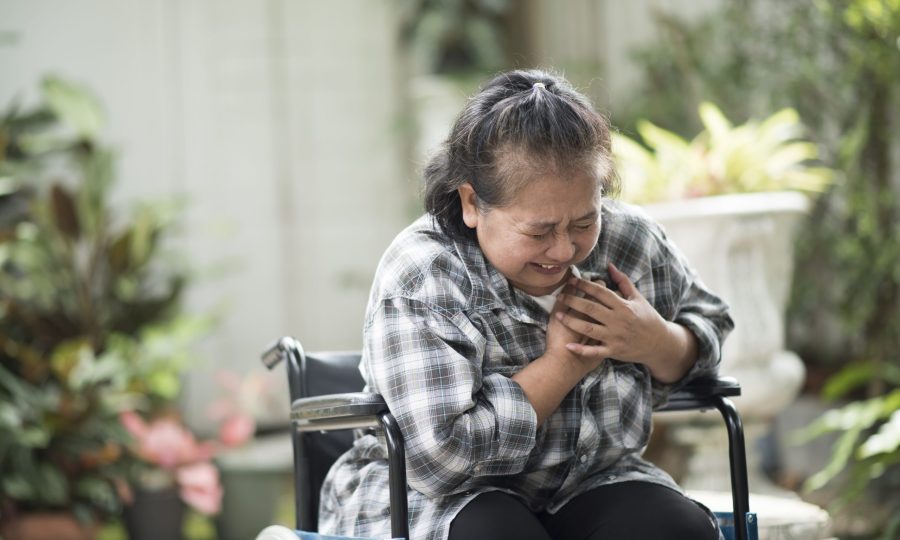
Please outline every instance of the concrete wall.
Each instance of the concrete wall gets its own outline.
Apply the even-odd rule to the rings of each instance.
[[[180,194],[190,198],[183,245],[199,270],[224,269],[219,277],[200,277],[189,296],[191,309],[221,311],[222,322],[200,351],[209,359],[187,378],[187,402],[192,423],[204,423],[202,406],[214,392],[208,373],[219,366],[246,372],[258,369],[261,348],[284,333],[298,336],[310,349],[360,347],[361,322],[369,285],[377,261],[390,239],[410,220],[410,200],[416,192],[408,154],[405,66],[398,42],[399,16],[393,1],[239,0],[79,0],[0,0],[0,103],[7,104],[16,94],[30,100],[42,75],[53,71],[84,84],[97,93],[109,116],[108,139],[121,149],[120,178],[115,197],[123,206],[134,200]],[[277,371],[278,388],[284,387],[282,370]]]

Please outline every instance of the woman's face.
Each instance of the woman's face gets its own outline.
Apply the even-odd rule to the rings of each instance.
[[[552,174],[538,175],[520,188],[508,205],[481,211],[476,207],[474,190],[468,182],[459,188],[463,209],[463,219],[467,226],[475,229],[480,246],[487,260],[517,288],[534,296],[549,294],[564,283],[568,276],[569,267],[584,260],[595,246],[600,233],[601,199],[601,185],[594,176],[584,172],[576,172],[565,178]]]

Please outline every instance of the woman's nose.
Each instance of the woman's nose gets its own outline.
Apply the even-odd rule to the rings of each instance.
[[[555,262],[567,262],[572,260],[577,249],[576,244],[568,233],[558,234],[553,236],[553,243],[546,252],[546,255]]]

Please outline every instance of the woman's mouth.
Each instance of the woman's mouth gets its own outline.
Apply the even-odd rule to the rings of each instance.
[[[554,265],[535,263],[530,263],[533,269],[538,272],[544,274],[548,275],[552,275],[557,274],[563,271],[567,270],[568,266],[558,265]]]

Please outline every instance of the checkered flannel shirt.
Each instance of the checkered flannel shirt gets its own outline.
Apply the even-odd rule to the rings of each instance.
[[[446,539],[454,515],[477,494],[496,489],[519,496],[532,510],[554,512],[578,495],[608,483],[637,480],[679,488],[667,474],[640,457],[651,433],[651,413],[673,387],[653,380],[645,366],[608,359],[570,392],[555,412],[539,427],[536,414],[512,375],[544,353],[548,315],[532,298],[511,287],[506,279],[487,262],[476,242],[450,240],[426,214],[401,233],[384,254],[376,274],[365,321],[363,358],[360,367],[369,391],[381,393],[398,422],[406,444],[410,531],[412,539]],[[608,284],[607,262],[616,264],[663,317],[687,327],[696,335],[700,351],[697,363],[677,385],[699,375],[716,373],[722,341],[733,325],[725,303],[706,289],[662,230],[640,210],[620,202],[604,200],[599,243],[579,267],[583,273],[599,274]],[[390,537],[387,460],[383,441],[371,434],[360,434],[352,448],[335,463],[323,487],[319,526],[325,533],[380,538]]]

